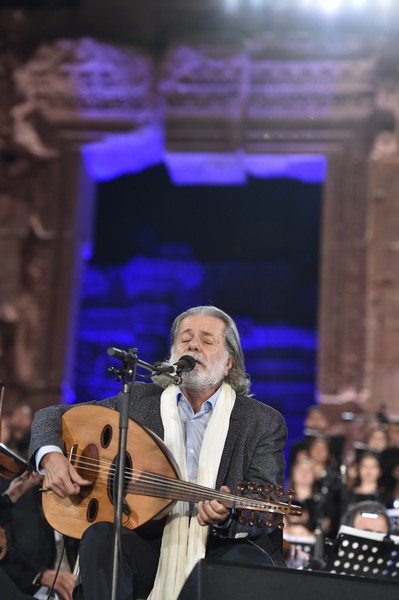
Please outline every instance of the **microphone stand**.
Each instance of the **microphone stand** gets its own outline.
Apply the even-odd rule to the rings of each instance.
[[[122,381],[122,393],[119,405],[119,430],[118,451],[116,467],[116,478],[113,483],[114,511],[114,543],[112,577],[112,591],[111,600],[116,600],[117,596],[118,573],[119,569],[119,559],[121,547],[121,530],[124,484],[125,463],[127,442],[127,435],[129,420],[128,410],[129,408],[129,391],[130,385],[135,379],[138,365],[150,371],[154,374],[160,373],[170,379],[172,383],[181,384],[181,379],[180,375],[170,373],[170,369],[175,370],[172,366],[162,368],[162,365],[157,366],[146,363],[137,358],[137,348],[130,348],[128,352],[114,348],[108,348],[107,353],[122,361],[122,367],[118,369],[111,367],[107,370],[114,375],[118,381]]]

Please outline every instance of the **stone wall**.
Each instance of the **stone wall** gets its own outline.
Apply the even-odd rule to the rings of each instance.
[[[391,327],[375,329],[382,317],[391,323],[395,313],[395,241],[390,217],[396,210],[395,152],[388,160],[373,157],[374,189],[386,188],[383,201],[369,199],[369,156],[379,130],[387,126],[382,116],[395,119],[397,80],[384,67],[387,55],[382,42],[351,37],[327,46],[315,38],[313,42],[270,36],[242,44],[184,42],[171,44],[162,56],[154,56],[137,49],[112,45],[91,39],[59,40],[40,45],[30,58],[10,61],[10,53],[3,53],[0,61],[9,80],[8,104],[2,105],[1,196],[0,242],[2,254],[0,302],[1,376],[7,383],[11,400],[26,398],[36,406],[62,400],[72,357],[68,354],[75,332],[83,245],[90,236],[88,215],[93,199],[82,193],[82,178],[87,178],[80,149],[88,143],[104,143],[110,135],[139,132],[154,122],[164,134],[164,157],[172,160],[176,152],[190,157],[192,152],[237,156],[244,172],[267,154],[323,154],[329,160],[323,200],[322,257],[320,280],[320,347],[318,369],[318,386],[322,400],[327,401],[349,395],[369,410],[382,400],[393,407],[396,392],[395,343]],[[374,276],[381,264],[392,264],[388,279]],[[389,206],[384,214],[378,206]]]

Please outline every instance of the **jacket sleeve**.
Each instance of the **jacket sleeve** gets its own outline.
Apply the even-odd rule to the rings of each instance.
[[[280,413],[271,409],[270,418],[261,421],[253,431],[246,430],[247,438],[241,447],[244,458],[242,465],[242,480],[247,483],[252,482],[265,485],[270,482],[273,486],[272,499],[276,499],[276,486],[284,486],[284,473],[285,463],[283,450],[286,442],[287,432],[285,421]],[[272,532],[275,528],[276,518],[273,518],[273,524],[270,528],[265,524],[271,513],[256,512],[252,516],[250,511],[242,511],[242,516],[239,511],[233,511],[233,517],[229,527],[221,530],[217,529],[213,532],[220,537],[226,537],[231,539],[240,538],[254,539]],[[232,480],[231,477],[236,478],[239,474],[235,472],[228,476],[227,483],[234,493],[237,493],[237,480]],[[251,515],[255,522],[250,526]],[[244,518],[246,522],[241,522],[240,515]],[[234,454],[232,460],[233,465],[235,461]],[[277,519],[281,518],[277,515]]]
[[[54,405],[39,410],[35,413],[31,429],[31,435],[29,455],[29,461],[32,468],[35,469],[35,464],[34,457],[36,452],[43,446],[52,445],[58,446],[62,451],[64,447],[62,436],[62,416],[69,410],[80,405]],[[117,405],[118,401],[118,397],[113,397],[98,402],[92,401],[84,404],[87,405],[94,405],[103,406],[114,409]]]

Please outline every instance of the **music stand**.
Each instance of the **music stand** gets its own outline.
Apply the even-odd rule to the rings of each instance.
[[[391,508],[386,511],[390,521],[391,526],[391,530],[395,535],[399,535],[399,508]]]
[[[314,555],[315,539],[314,537],[308,536],[292,535],[283,533],[283,536],[285,541],[289,543],[292,546],[294,546],[300,550],[312,556]]]
[[[349,526],[341,525],[339,531],[327,561],[326,570],[333,573],[380,579],[387,579],[399,581],[399,536],[388,536],[384,534],[360,530]]]

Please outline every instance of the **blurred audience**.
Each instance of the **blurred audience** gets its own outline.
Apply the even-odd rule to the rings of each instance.
[[[319,433],[324,433],[328,428],[329,422],[325,413],[322,407],[318,405],[313,405],[308,407],[304,421],[304,434],[302,438],[293,442],[290,447],[288,463],[289,468],[299,457],[308,455],[307,449],[309,440],[310,438]]]
[[[308,457],[304,456],[300,456],[296,462],[291,467],[288,488],[294,490],[294,497],[293,502],[302,507],[303,511],[302,516],[292,516],[288,517],[286,522],[285,533],[292,535],[297,535],[312,536],[317,524],[317,496],[318,488],[315,477],[313,461]]]
[[[364,440],[365,445],[367,449],[380,453],[386,449],[389,445],[389,436],[388,432],[387,427],[379,425],[370,428],[366,433]]]
[[[330,427],[330,423],[326,413],[321,405],[311,405],[307,410],[304,422],[304,426],[303,437],[299,440],[294,441],[290,446],[288,461],[288,468],[300,456],[308,455],[308,448],[309,444],[313,438],[321,436],[328,436],[331,451],[337,463],[342,462],[342,456],[345,440],[344,436],[338,435],[331,436],[327,434]]]
[[[354,481],[342,486],[341,493],[341,514],[356,504],[362,501],[378,501],[385,505],[385,497],[380,487],[380,479],[382,472],[379,458],[376,453],[367,452],[363,452],[360,456],[356,464],[356,477]]]

